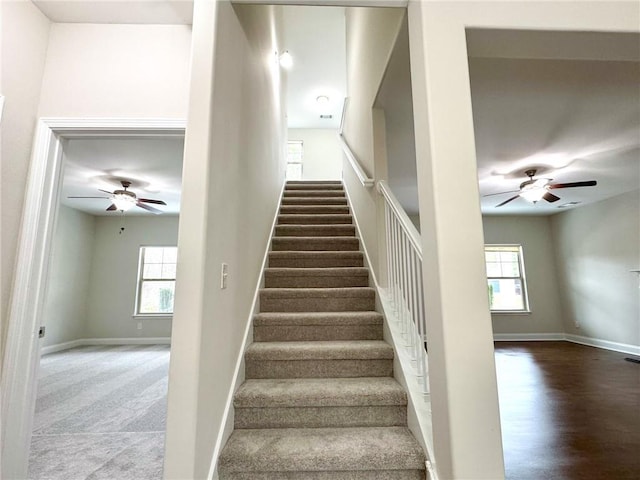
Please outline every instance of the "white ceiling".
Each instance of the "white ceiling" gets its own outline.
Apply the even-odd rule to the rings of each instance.
[[[343,103],[346,96],[346,51],[345,28],[345,8],[338,7],[283,6],[284,45],[293,57],[294,65],[287,73],[287,123],[289,128],[339,128]],[[325,106],[321,106],[316,102],[317,96],[327,96],[331,100]],[[332,119],[321,119],[320,114],[331,115]]]
[[[114,216],[121,213],[104,211],[111,205],[108,195],[98,189],[110,191],[122,188],[119,180],[127,180],[132,182],[130,189],[140,198],[163,200],[167,205],[150,205],[167,214],[179,214],[184,138],[120,138],[85,139],[68,139],[63,149],[64,169],[61,204],[94,215]],[[155,214],[134,206],[126,215],[153,215]],[[108,197],[91,199],[70,199],[69,196]]]
[[[193,0],[31,0],[51,21],[61,23],[87,23],[110,24],[180,24],[191,25],[193,15]]]

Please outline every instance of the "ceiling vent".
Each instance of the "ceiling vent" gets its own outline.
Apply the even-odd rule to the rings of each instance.
[[[320,115],[320,118],[323,119],[332,119],[333,117],[333,115]]]

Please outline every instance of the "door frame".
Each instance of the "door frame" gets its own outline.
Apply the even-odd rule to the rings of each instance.
[[[87,137],[98,138],[144,138],[185,136],[186,119],[88,118],[40,118],[37,123],[28,176],[8,319],[8,332],[3,361],[1,400],[2,435],[1,476],[5,478],[26,478],[36,396],[37,378],[40,356],[40,339],[38,333],[41,323],[51,255],[52,240],[57,218],[63,166],[63,146],[66,139]]]

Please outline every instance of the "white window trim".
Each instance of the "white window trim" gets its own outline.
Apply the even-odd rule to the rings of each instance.
[[[173,319],[173,313],[140,313],[139,310],[141,288],[143,281],[142,277],[143,267],[143,253],[145,248],[165,248],[172,247],[177,248],[177,245],[159,245],[156,244],[152,245],[140,245],[138,255],[138,264],[135,299],[134,310],[132,317],[134,319]],[[176,281],[174,277],[173,281]]]
[[[287,146],[291,143],[300,143],[301,147],[300,161],[293,162],[289,161],[289,157],[287,152],[287,160],[285,169],[290,164],[295,165],[299,164],[301,166],[300,175],[301,179],[302,179],[304,171],[304,141],[302,140],[288,140],[287,142]]]
[[[520,273],[520,277],[496,277],[487,275],[487,280],[494,279],[498,280],[503,279],[512,279],[517,278],[521,279],[523,290],[524,309],[518,310],[495,310],[490,308],[491,315],[528,315],[532,313],[531,311],[528,292],[528,286],[526,278],[525,266],[523,248],[522,244],[485,244],[485,253],[488,246],[489,247],[517,247],[519,251],[518,258]],[[486,267],[486,259],[485,261],[485,269]]]

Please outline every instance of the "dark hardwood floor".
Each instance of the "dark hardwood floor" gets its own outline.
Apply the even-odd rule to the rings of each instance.
[[[623,360],[628,355],[566,342],[496,342],[496,360],[507,480],[640,480],[640,365]]]

